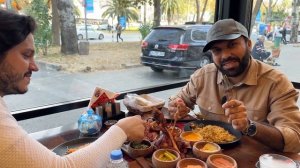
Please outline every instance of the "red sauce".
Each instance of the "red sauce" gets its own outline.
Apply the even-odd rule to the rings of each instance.
[[[220,168],[234,168],[234,164],[228,160],[220,157],[218,158],[214,158],[212,161],[212,163],[216,166]]]

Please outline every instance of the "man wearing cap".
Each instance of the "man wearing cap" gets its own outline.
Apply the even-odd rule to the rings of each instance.
[[[209,31],[207,35],[207,43],[204,48],[203,52],[210,50],[212,54],[214,64],[209,64],[198,70],[192,75],[189,82],[181,90],[178,94],[170,98],[169,107],[169,112],[177,118],[183,117],[197,104],[203,116],[209,120],[216,120],[231,123],[234,129],[238,130],[243,132],[245,136],[249,136],[277,150],[296,153],[300,152],[300,113],[296,103],[298,98],[298,93],[284,74],[270,66],[263,63],[252,58],[251,53],[252,44],[249,38],[247,29],[241,24],[232,19],[224,19],[215,23]],[[181,108],[177,113],[177,103],[181,98],[187,107]]]

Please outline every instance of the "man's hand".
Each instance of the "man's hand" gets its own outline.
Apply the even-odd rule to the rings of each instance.
[[[138,115],[135,116],[129,117],[127,117],[122,119],[118,121],[116,125],[120,127],[126,134],[129,141],[140,141],[144,138],[145,124],[146,122],[140,118],[142,117]]]
[[[190,109],[185,105],[184,101],[180,98],[175,98],[177,99],[174,99],[170,101],[169,102],[168,106],[168,110],[171,116],[176,120],[177,120],[184,117],[189,113]]]
[[[249,123],[247,117],[247,112],[243,102],[233,99],[229,101],[223,104],[222,107],[223,108],[225,109],[225,116],[229,117],[228,118],[228,122],[230,122],[235,130],[243,131],[248,127]]]

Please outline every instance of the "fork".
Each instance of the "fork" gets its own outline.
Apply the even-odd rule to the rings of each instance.
[[[228,75],[224,75],[223,73],[223,77],[224,87],[225,93],[227,100],[228,101],[232,99],[233,97],[233,87],[234,87],[233,85],[229,80],[227,76]]]

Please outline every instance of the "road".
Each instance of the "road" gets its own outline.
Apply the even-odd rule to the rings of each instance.
[[[123,33],[122,31],[121,37],[123,38],[124,42],[128,42],[141,41],[142,38],[141,37],[140,33],[137,31],[124,31]],[[89,40],[90,43],[94,43],[109,42],[117,42],[116,35],[117,37],[116,32],[114,32],[102,31],[104,34],[104,39],[100,40],[97,39],[93,40]]]

